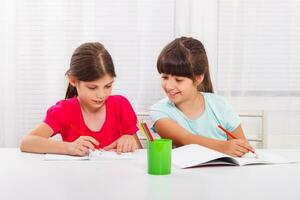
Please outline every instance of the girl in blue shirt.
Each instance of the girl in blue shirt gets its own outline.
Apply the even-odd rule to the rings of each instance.
[[[193,38],[182,37],[174,40],[163,49],[158,58],[157,67],[159,74],[161,74],[161,85],[167,96],[168,97],[151,106],[150,111],[151,118],[154,122],[154,129],[161,137],[172,139],[174,144],[178,146],[189,144],[198,144],[232,156],[242,156],[250,151],[254,151],[245,137],[238,115],[233,110],[231,106],[221,97],[213,93],[213,87],[211,81],[209,70],[208,61],[205,49],[201,42]],[[228,138],[226,134],[217,127],[221,125],[226,129],[234,134],[237,139]]]

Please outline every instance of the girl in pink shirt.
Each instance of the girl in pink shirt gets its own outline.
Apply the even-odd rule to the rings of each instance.
[[[105,150],[116,149],[117,153],[125,152],[129,152],[141,147],[140,143],[136,135],[137,129],[137,119],[134,111],[128,100],[124,97],[119,95],[111,95],[112,85],[116,76],[112,59],[110,55],[103,45],[97,42],[95,43],[84,43],[75,50],[71,58],[70,68],[66,73],[69,79],[69,83],[65,99],[58,102],[48,109],[44,122],[40,124],[27,135],[23,139],[20,147],[21,151],[40,153],[50,153],[65,154],[83,156],[89,153],[89,149],[102,148]],[[61,134],[63,141],[59,141],[48,139],[57,133]]]

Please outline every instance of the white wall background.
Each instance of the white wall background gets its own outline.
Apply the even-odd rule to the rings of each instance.
[[[208,54],[213,82],[217,93],[226,97],[238,111],[243,110],[254,111],[267,110],[267,132],[270,147],[300,147],[300,132],[297,127],[297,123],[300,118],[300,53],[300,2],[293,0],[276,1],[272,0],[209,0],[115,0],[111,1],[97,0],[80,1],[60,0],[6,0],[1,2],[0,11],[0,68],[1,72],[0,87],[0,146],[17,146],[21,137],[42,120],[48,107],[63,98],[66,86],[65,72],[72,52],[79,44],[89,41],[100,41],[106,46],[114,60],[118,77],[113,92],[128,97],[137,112],[147,111],[148,107],[163,96],[159,83],[159,77],[156,71],[156,59],[161,49],[172,39],[183,35],[195,37],[203,42]]]

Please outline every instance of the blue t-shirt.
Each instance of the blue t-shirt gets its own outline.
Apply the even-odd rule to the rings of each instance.
[[[203,113],[198,118],[194,119],[190,119],[182,112],[167,98],[161,100],[155,104],[150,107],[150,116],[154,123],[158,120],[165,118],[169,118],[175,121],[180,125],[191,133],[201,135],[210,138],[223,140],[227,140],[227,135],[217,127],[220,124],[229,131],[233,131],[240,125],[240,121],[239,116],[235,113],[233,109],[227,101],[222,97],[212,93],[202,93],[205,101],[205,109]]]

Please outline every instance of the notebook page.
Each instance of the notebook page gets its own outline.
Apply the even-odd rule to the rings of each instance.
[[[44,160],[49,161],[65,161],[80,160],[89,160],[89,156],[82,156],[84,157],[78,156],[65,155],[59,154],[45,154],[44,159]]]
[[[105,159],[133,159],[133,155],[132,152],[123,153],[119,154],[114,151],[94,150],[96,151],[91,151],[89,157],[91,160],[95,160],[100,159],[98,160]]]
[[[246,155],[240,158],[233,158],[238,161],[239,165],[244,166],[242,165],[260,164],[279,164],[290,163],[294,163],[298,161],[296,161],[287,159],[281,156],[268,153],[263,152],[265,153],[259,152],[257,151],[258,156],[257,158],[254,156],[250,156],[250,154],[244,154]]]
[[[186,145],[172,150],[172,159],[174,164],[181,168],[191,167],[194,166],[199,165],[218,158],[227,157],[231,157],[229,156],[221,153],[196,144],[189,144],[191,145]]]

